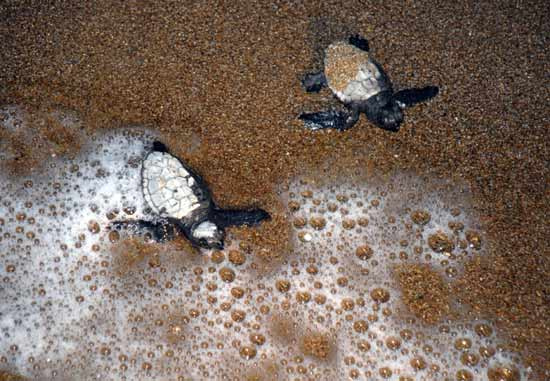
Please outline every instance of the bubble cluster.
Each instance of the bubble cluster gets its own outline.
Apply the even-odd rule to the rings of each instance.
[[[54,156],[43,171],[23,177],[0,176],[0,357],[0,370],[30,379],[174,380],[372,380],[525,380],[528,373],[515,354],[507,351],[491,321],[455,319],[457,307],[448,285],[460,272],[464,261],[485,249],[484,235],[463,189],[441,191],[429,182],[407,175],[359,184],[348,182],[324,185],[296,180],[281,196],[293,229],[291,249],[285,260],[266,273],[255,272],[256,252],[233,239],[223,251],[195,251],[183,240],[159,244],[108,229],[111,220],[148,217],[139,181],[140,163],[154,137],[148,131],[135,129],[89,137],[76,157]],[[64,118],[64,128],[71,129],[73,123]]]
[[[290,300],[289,315],[301,317],[297,320],[306,328],[327,332],[334,341],[336,368],[333,379],[445,380],[493,380],[505,374],[510,379],[524,379],[527,373],[517,356],[506,350],[489,321],[465,318],[462,307],[452,297],[451,282],[461,273],[463,264],[474,255],[483,253],[483,233],[469,199],[467,189],[452,183],[436,182],[416,178],[411,175],[401,175],[358,185],[348,183],[320,186],[311,181],[296,181],[287,195],[287,205],[292,217],[296,240],[295,250],[286,270],[286,277],[276,280],[284,283],[289,293],[312,292],[312,302],[305,308]]]

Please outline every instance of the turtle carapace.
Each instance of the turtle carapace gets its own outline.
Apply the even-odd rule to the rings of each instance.
[[[346,109],[341,111],[333,110],[310,113],[302,113],[299,117],[307,127],[313,130],[328,128],[343,130],[350,128],[358,121],[360,113],[364,113],[370,121],[380,128],[394,132],[398,131],[404,117],[403,109],[428,100],[436,96],[439,90],[436,86],[406,89],[394,93],[392,83],[380,65],[371,57],[367,40],[357,36],[352,36],[346,41],[335,42],[325,49],[324,67],[323,71],[306,75],[302,80],[302,84],[307,92],[317,92],[327,85],[333,93],[344,105]]]
[[[144,198],[153,215],[150,220],[138,220],[116,221],[112,224],[114,228],[129,228],[141,232],[148,232],[156,240],[161,242],[173,239],[177,232],[181,233],[195,246],[211,249],[222,249],[224,244],[225,228],[229,226],[254,225],[270,218],[269,214],[261,209],[245,210],[225,210],[217,207],[212,199],[209,189],[203,179],[182,161],[169,153],[167,147],[160,142],[155,141],[152,148],[143,159],[141,173],[141,185]]]

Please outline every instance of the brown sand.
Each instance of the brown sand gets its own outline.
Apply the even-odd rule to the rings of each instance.
[[[430,324],[436,323],[449,314],[450,307],[449,302],[449,291],[447,285],[435,271],[426,265],[409,264],[401,266],[395,270],[399,283],[402,289],[402,300],[417,317]]]
[[[511,345],[526,349],[537,371],[550,370],[550,333],[549,176],[548,87],[550,25],[546,20],[549,8],[546,1],[433,2],[387,1],[368,6],[359,1],[306,2],[299,6],[246,1],[189,4],[171,1],[28,1],[3,1],[0,7],[0,104],[26,104],[42,108],[62,106],[76,111],[94,128],[111,128],[131,124],[144,124],[158,129],[168,144],[204,175],[221,205],[257,204],[277,210],[273,185],[311,169],[323,175],[402,169],[410,169],[429,176],[457,177],[471,182],[493,246],[487,259],[472,262],[455,292],[481,314],[492,316],[509,335]],[[320,109],[328,100],[302,93],[298,78],[309,70],[320,68],[324,46],[351,33],[366,35],[377,58],[397,85],[440,84],[442,92],[434,102],[408,111],[406,122],[398,134],[386,133],[363,120],[351,131],[310,133],[294,121],[299,111]],[[258,232],[260,236],[285,237],[283,224],[271,223]]]
[[[4,371],[0,371],[0,381],[26,381],[21,376],[11,373]]]

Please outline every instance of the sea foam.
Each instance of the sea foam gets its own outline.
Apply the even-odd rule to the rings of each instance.
[[[483,255],[487,243],[465,187],[441,180],[426,180],[407,173],[354,184],[347,181],[322,185],[296,178],[281,194],[292,229],[292,247],[286,258],[268,273],[253,271],[254,253],[243,249],[234,238],[225,251],[201,251],[200,256],[175,243],[157,244],[108,230],[112,220],[149,218],[140,187],[141,161],[156,136],[153,132],[135,128],[82,136],[83,146],[75,158],[51,154],[39,170],[20,177],[3,172],[0,181],[0,369],[38,380],[96,379],[109,380],[246,380],[436,380],[519,380],[529,376],[517,355],[506,350],[495,326],[489,321],[466,317],[452,295],[450,284],[461,273],[463,264],[475,255]],[[3,129],[29,136],[33,128],[16,106],[4,110]],[[53,114],[67,129],[78,130],[79,120],[61,111]]]

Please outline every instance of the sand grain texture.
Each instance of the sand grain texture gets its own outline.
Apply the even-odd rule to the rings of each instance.
[[[358,1],[305,2],[299,6],[277,2],[190,2],[32,1],[4,1],[0,6],[0,104],[24,104],[42,110],[59,106],[77,112],[90,128],[101,129],[138,124],[158,129],[171,149],[204,175],[221,206],[257,205],[278,210],[274,187],[298,173],[355,176],[366,171],[414,170],[429,177],[443,176],[464,179],[472,185],[492,243],[489,258],[472,262],[455,292],[476,311],[493,317],[509,334],[510,344],[525,351],[539,373],[550,370],[550,285],[549,224],[549,122],[547,80],[549,56],[548,4],[543,1],[431,2],[386,1],[371,6]],[[300,111],[325,108],[333,100],[327,91],[311,97],[300,89],[299,77],[322,66],[322,51],[330,42],[356,32],[367,37],[378,61],[384,66],[396,86],[438,84],[442,93],[428,104],[407,111],[406,121],[398,135],[374,128],[363,119],[349,132],[309,132],[294,120]],[[260,236],[285,239],[283,224],[270,224],[258,231]],[[40,154],[18,144],[13,145],[27,164],[40,160]],[[58,148],[61,155],[72,135],[59,135]]]

